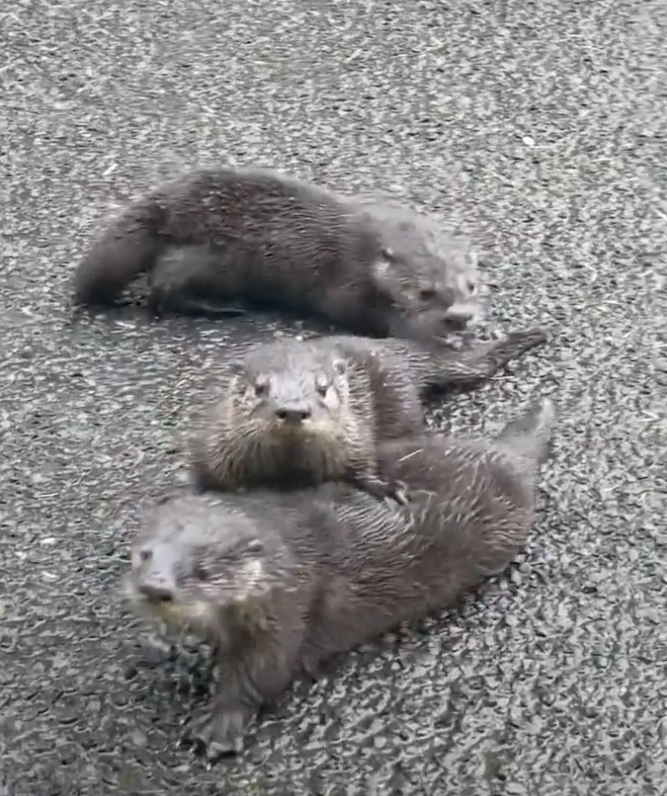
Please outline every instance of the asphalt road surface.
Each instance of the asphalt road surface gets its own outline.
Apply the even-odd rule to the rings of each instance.
[[[605,0],[356,2],[352,0],[106,1],[19,0],[0,11],[1,161],[0,340],[0,792],[2,796],[226,794],[415,794],[529,796],[664,794],[667,790],[667,701],[666,356],[667,14],[664,2]],[[433,423],[463,433],[493,430],[537,395],[552,395],[561,413],[555,454],[540,484],[539,515],[525,555],[504,576],[426,629],[343,658],[334,675],[289,696],[251,732],[244,757],[209,768],[177,740],[196,694],[189,656],[147,669],[136,645],[144,630],[127,612],[120,590],[138,507],[162,488],[187,477],[183,438],[190,410],[232,349],[300,328],[298,322],[258,316],[218,322],[148,321],[137,311],[100,314],[70,326],[67,302],[71,272],[91,236],[113,209],[154,183],[191,165],[221,163],[272,165],[344,189],[386,189],[467,229],[488,254],[488,279],[494,286],[494,325],[505,330],[542,322],[553,330],[552,341],[473,393],[455,396],[433,409]]]

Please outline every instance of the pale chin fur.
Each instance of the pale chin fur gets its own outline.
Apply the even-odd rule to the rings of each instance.
[[[302,440],[310,438],[317,439],[331,434],[331,420],[327,418],[309,419],[301,422],[298,426],[291,426],[288,424],[271,425],[268,432],[278,439],[285,438],[292,438],[296,440]],[[260,443],[263,441],[263,436],[258,436]]]
[[[214,610],[210,604],[204,601],[196,601],[185,604],[173,603],[168,606],[157,605],[144,598],[138,590],[131,575],[125,579],[124,588],[125,597],[136,614],[146,619],[162,623],[169,629],[178,633],[182,632],[193,631],[205,634],[208,628],[215,625]]]
[[[293,426],[288,423],[271,424],[269,431],[279,436],[293,436],[299,438],[305,436],[319,436],[322,431],[328,431],[330,427],[330,423],[320,420],[311,418],[302,421],[299,425]]]

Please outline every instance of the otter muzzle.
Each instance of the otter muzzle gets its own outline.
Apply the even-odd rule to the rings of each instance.
[[[312,415],[312,411],[310,407],[306,405],[282,405],[275,408],[275,417],[282,423],[292,425],[299,425],[310,418]]]
[[[137,584],[138,591],[148,600],[152,603],[159,604],[171,603],[174,599],[176,585],[174,581],[168,577],[156,572],[152,572],[147,575],[140,578]]]

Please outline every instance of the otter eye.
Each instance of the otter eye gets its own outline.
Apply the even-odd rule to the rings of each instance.
[[[467,284],[467,288],[471,295],[474,295],[477,289],[477,284],[473,281],[468,279]]]
[[[429,301],[435,299],[437,295],[437,291],[432,287],[425,287],[420,289],[419,294],[420,299],[425,301]]]
[[[139,560],[144,563],[150,559],[152,554],[151,550],[147,548],[142,548],[139,553]]]

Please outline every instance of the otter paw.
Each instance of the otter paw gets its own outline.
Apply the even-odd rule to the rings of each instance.
[[[401,505],[407,505],[410,501],[408,485],[401,481],[395,481],[390,483],[388,491],[388,495],[394,500]]]
[[[409,501],[407,485],[401,481],[395,481],[387,482],[379,478],[372,476],[373,477],[354,478],[353,483],[368,494],[380,501],[384,501],[388,500],[397,502],[402,505],[406,505]]]
[[[201,749],[206,758],[211,762],[225,755],[238,754],[243,751],[245,730],[251,718],[249,710],[242,708],[224,710],[215,708],[211,709],[201,709],[195,712],[186,729],[186,733]]]

